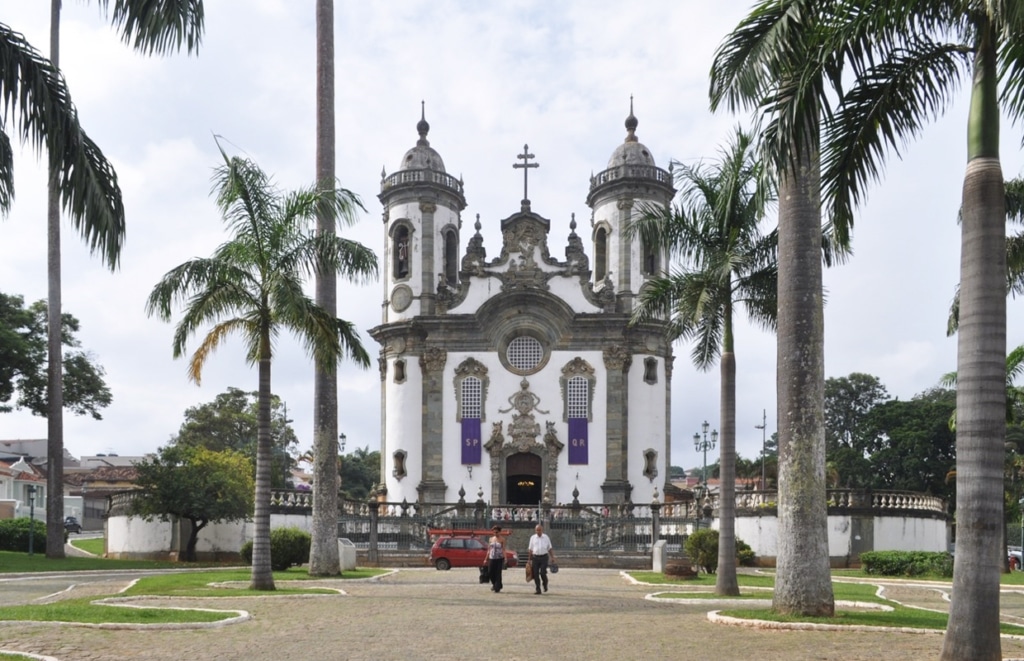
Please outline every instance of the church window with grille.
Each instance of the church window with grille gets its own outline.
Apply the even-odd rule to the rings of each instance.
[[[506,351],[506,357],[509,364],[517,370],[528,372],[537,368],[540,364],[544,357],[544,348],[538,340],[529,336],[520,336],[511,341]]]
[[[478,419],[482,417],[482,384],[479,378],[472,377],[468,377],[463,380],[461,385],[462,391],[461,401],[462,405],[461,417],[464,419],[468,417]]]
[[[568,380],[568,394],[567,398],[568,412],[568,419],[576,418],[589,419],[589,414],[588,408],[589,404],[589,382],[585,377],[577,376]]]
[[[465,376],[458,385],[460,391],[461,443],[461,464],[466,465],[480,464],[482,459],[481,423],[483,416],[483,384],[481,379],[475,376]]]

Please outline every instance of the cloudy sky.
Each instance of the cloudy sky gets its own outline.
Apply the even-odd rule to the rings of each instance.
[[[624,3],[601,0],[479,2],[435,0],[371,1],[336,3],[337,175],[342,185],[358,193],[369,211],[346,235],[380,252],[384,243],[378,194],[382,168],[390,174],[414,142],[423,99],[432,141],[452,175],[463,177],[468,205],[463,214],[464,244],[479,213],[489,255],[500,251],[499,220],[518,210],[523,177],[511,167],[526,142],[541,165],[529,178],[533,210],[551,220],[551,253],[561,254],[572,213],[586,230],[588,177],[602,168],[626,134],[623,124],[633,94],[640,138],[661,166],[712,157],[741,117],[709,113],[707,99],[708,73],[714,50],[752,4],[747,0]],[[208,361],[201,388],[187,380],[185,361],[171,359],[172,325],[145,316],[144,299],[163,273],[191,257],[207,256],[226,238],[210,192],[210,175],[218,160],[214,134],[229,140],[229,150],[250,156],[286,190],[314,181],[315,35],[313,3],[288,0],[208,0],[205,38],[198,57],[144,58],[122,45],[92,2],[64,2],[61,62],[83,125],[118,169],[129,224],[120,270],[110,273],[65,222],[63,245],[63,308],[81,320],[80,340],[105,368],[115,401],[100,421],[65,414],[65,444],[76,455],[112,452],[124,455],[153,451],[176,433],[186,408],[211,400],[230,386],[256,390],[256,372],[246,366],[238,341],[231,341]],[[892,162],[856,222],[853,260],[826,273],[826,377],[859,371],[877,375],[892,395],[906,399],[936,384],[942,373],[955,369],[956,339],[945,338],[945,315],[958,276],[959,230],[955,222],[965,161],[965,103],[959,103]],[[35,153],[16,154],[16,204],[0,225],[0,291],[33,301],[46,297],[45,178]],[[753,458],[760,451],[762,410],[766,410],[769,436],[775,428],[775,337],[743,322],[737,332],[738,393],[737,428],[740,455]],[[690,467],[701,464],[691,440],[703,420],[719,428],[718,372],[698,373],[691,366],[688,346],[678,345],[673,384],[673,463]],[[379,378],[376,368],[364,371],[345,364],[339,374],[339,427],[349,447],[379,448]],[[303,450],[311,444],[313,368],[292,338],[284,337],[274,363],[273,390],[285,399]],[[378,347],[365,331],[381,321],[382,286],[340,284],[340,316],[356,323],[372,356]],[[47,53],[48,1],[0,0],[0,18]],[[17,412],[0,416],[2,439],[46,437],[46,420]],[[1003,168],[1007,178],[1021,174],[1020,129],[1004,121]],[[1024,304],[1011,301],[1008,342],[1024,343]]]

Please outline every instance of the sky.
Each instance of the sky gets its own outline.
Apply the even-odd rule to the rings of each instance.
[[[478,213],[489,255],[500,251],[499,221],[519,210],[523,176],[511,167],[526,143],[541,167],[529,173],[532,210],[551,220],[550,246],[554,255],[564,247],[574,213],[587,240],[589,176],[604,169],[613,150],[623,141],[631,96],[639,123],[637,134],[663,169],[674,159],[685,163],[714,158],[736,125],[749,125],[747,116],[709,112],[708,74],[715,49],[750,8],[749,0],[621,2],[598,0],[476,2],[449,0],[335,2],[337,175],[341,185],[359,194],[368,212],[342,234],[381,253],[384,235],[378,198],[382,169],[390,175],[415,140],[423,100],[432,143],[451,174],[463,178],[468,205],[463,214],[463,251]],[[143,57],[122,44],[95,3],[65,1],[61,27],[61,64],[83,126],[116,167],[124,198],[128,230],[119,268],[111,273],[64,220],[63,228],[63,308],[81,321],[79,340],[103,367],[114,399],[100,421],[65,413],[65,447],[76,456],[104,453],[136,455],[154,451],[175,436],[187,408],[211,401],[230,386],[255,391],[258,375],[245,362],[240,340],[232,338],[207,361],[200,387],[187,379],[187,361],[171,356],[173,325],[145,315],[144,300],[164,273],[190,258],[209,256],[227,237],[210,192],[210,176],[219,159],[214,136],[223,136],[228,153],[251,157],[284,191],[306,186],[315,179],[315,20],[313,3],[288,0],[206,0],[206,32],[198,56]],[[960,100],[887,164],[882,183],[874,184],[856,220],[850,262],[826,271],[825,346],[826,378],[864,372],[877,376],[893,396],[908,400],[956,368],[956,340],[944,335],[948,307],[958,278],[960,238],[956,219],[966,158],[966,91]],[[46,298],[45,175],[37,155],[26,147],[15,155],[16,204],[0,223],[0,291],[33,301]],[[748,459],[761,452],[763,411],[769,436],[776,430],[775,337],[739,316],[737,331],[737,450]],[[719,430],[719,378],[717,366],[704,373],[692,367],[690,347],[678,342],[672,385],[672,464],[693,468],[702,462],[692,442],[703,421]],[[366,371],[346,362],[339,368],[339,431],[346,435],[346,451],[380,446],[380,382],[375,365]],[[313,366],[294,338],[284,335],[276,348],[272,389],[286,402],[302,451],[312,445]],[[380,349],[366,331],[381,322],[382,284],[339,284],[339,316],[355,323],[372,357]],[[0,0],[0,19],[47,54],[49,3]],[[46,437],[46,419],[19,412],[0,415],[0,440]],[[1005,177],[1021,175],[1020,128],[1003,119],[1002,163]],[[1024,343],[1024,303],[1009,301],[1008,345]]]

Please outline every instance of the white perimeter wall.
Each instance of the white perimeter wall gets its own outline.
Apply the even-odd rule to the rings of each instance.
[[[872,550],[883,551],[893,550],[942,552],[948,550],[947,523],[940,519],[891,516],[875,516],[873,520],[873,539]],[[757,557],[772,558],[777,557],[779,536],[778,519],[773,516],[737,516],[735,524],[735,535],[752,547]],[[854,547],[852,536],[852,517],[847,515],[829,515],[828,520],[828,544],[830,557],[844,557],[852,554]]]
[[[161,556],[185,550],[188,539],[188,521],[182,525],[182,533],[175,544],[174,523],[156,520],[148,521],[138,517],[114,516],[106,520],[106,552],[109,557],[124,558]],[[254,526],[252,521],[211,523],[201,530],[197,542],[196,550],[198,554],[225,553],[238,553],[245,542],[252,539]],[[311,515],[284,514],[271,514],[271,528],[295,527],[311,533]]]

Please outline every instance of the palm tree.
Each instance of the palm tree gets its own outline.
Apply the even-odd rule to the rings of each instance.
[[[48,321],[48,450],[47,503],[47,557],[64,557],[63,498],[63,391],[61,317],[62,305],[60,227],[60,199],[63,193],[58,174],[66,171],[56,164],[51,153],[47,211],[48,269],[48,307],[50,314]],[[184,40],[190,53],[199,46],[203,28],[203,0],[173,0],[157,3],[146,0],[115,0],[111,21],[126,43],[131,43],[136,50],[149,54],[177,50]],[[116,215],[104,214],[96,219],[85,219],[72,212],[75,222],[96,248],[95,235],[102,234],[108,263],[112,269],[116,268],[124,232],[124,219],[119,190],[116,199]],[[51,0],[50,43],[50,60],[54,69],[59,70],[59,43],[61,0]],[[100,184],[106,189],[111,183],[116,190],[116,178],[111,166],[97,167],[97,174],[109,182]],[[92,203],[100,206],[113,205],[114,199],[101,198]],[[69,141],[81,130],[76,127],[69,127]],[[109,0],[99,0],[105,12],[109,7]],[[90,176],[88,170],[82,177]]]
[[[828,553],[825,464],[822,251],[823,243],[819,153],[821,116],[829,106],[830,85],[838,84],[839,57],[823,52],[822,43],[830,0],[762,0],[726,39],[717,52],[712,66],[710,96],[713,110],[724,104],[733,109],[746,108],[764,113],[770,120],[762,137],[766,156],[778,171],[779,224],[778,229],[778,280],[777,367],[779,436],[778,473],[779,546],[773,607],[777,612],[829,617],[835,612]],[[841,251],[848,245],[849,231],[847,218],[833,218],[830,227],[835,246]]]
[[[958,534],[949,622],[941,659],[999,659],[999,565],[1003,511],[1003,477],[1005,421],[1006,287],[1006,194],[999,156],[1000,116],[1002,109],[1018,119],[1024,112],[1024,16],[1019,3],[1002,0],[882,0],[864,11],[863,2],[840,2],[835,22],[845,31],[863,24],[873,32],[872,47],[850,55],[850,64],[858,74],[828,129],[825,184],[834,194],[835,208],[844,214],[862,197],[862,184],[876,177],[887,148],[899,152],[907,140],[954,101],[959,82],[967,83],[971,92],[967,131],[967,161],[961,205],[962,228],[958,349],[957,430],[957,508]]]
[[[336,460],[338,453],[338,422],[337,377],[335,371],[316,365],[314,379],[314,413],[313,514],[309,571],[311,575],[324,576],[340,574],[340,560],[336,541],[339,481]],[[334,17],[333,0],[316,0],[316,40],[317,44],[316,67],[316,182],[324,191],[333,188],[335,180],[334,43]],[[316,303],[333,316],[337,314],[337,283],[334,273],[316,273]],[[335,221],[329,205],[323,205],[317,215],[317,231],[325,236],[334,234]]]
[[[1016,296],[1024,293],[1024,232],[1019,232],[1006,237],[1007,287],[1008,295]],[[1024,178],[1018,177],[1005,182],[1005,194],[1006,216],[1007,222],[1013,222],[1019,225],[1024,224]],[[955,335],[959,325],[959,310],[960,294],[958,285],[955,291],[947,322],[947,336]]]
[[[735,543],[735,490],[736,460],[735,437],[736,390],[733,321],[735,304],[743,302],[749,317],[770,330],[775,327],[777,272],[775,231],[765,235],[759,230],[766,206],[774,191],[760,164],[750,135],[738,129],[718,161],[710,165],[681,166],[676,172],[676,182],[680,188],[680,205],[647,213],[627,232],[640,232],[646,244],[667,249],[682,260],[683,269],[653,279],[642,289],[634,321],[668,317],[670,337],[695,341],[691,356],[696,367],[707,370],[720,358],[721,382],[721,466],[719,548],[716,594],[738,595]]]
[[[373,252],[357,243],[332,235],[310,233],[309,225],[321,204],[330,204],[337,218],[350,222],[361,205],[355,194],[341,188],[325,192],[318,187],[282,194],[263,171],[248,159],[227,156],[221,149],[224,164],[215,170],[214,184],[219,208],[233,236],[209,258],[191,260],[169,271],[154,288],[147,301],[147,313],[170,321],[173,303],[185,303],[184,313],[175,330],[172,350],[176,359],[184,354],[187,340],[205,324],[214,324],[191,357],[188,376],[199,385],[205,361],[232,331],[243,336],[250,364],[258,364],[258,419],[253,558],[251,588],[259,590],[274,590],[270,559],[270,494],[272,449],[271,420],[271,369],[274,341],[283,329],[298,334],[315,363],[332,368],[346,355],[364,368],[370,361],[353,325],[327,313],[303,292],[304,278],[318,271],[358,278],[376,275],[377,261]]]

